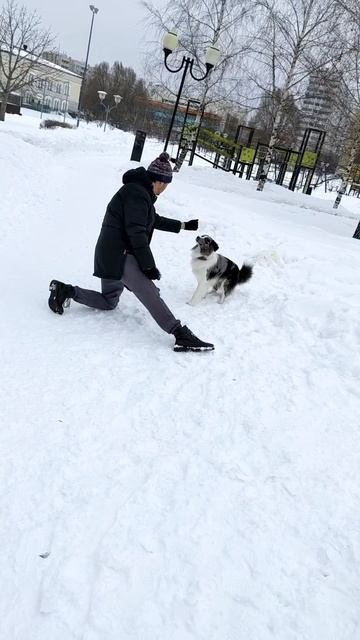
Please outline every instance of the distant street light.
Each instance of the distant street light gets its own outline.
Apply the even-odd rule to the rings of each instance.
[[[65,122],[66,120],[66,114],[68,110],[69,97],[70,91],[70,84],[68,81],[66,84],[66,97],[64,113],[63,121]]]
[[[89,7],[92,13],[91,25],[90,30],[87,50],[84,71],[80,91],[78,106],[78,111],[77,126],[79,126],[81,108],[82,106],[82,102],[84,86],[85,83],[88,64],[89,53],[90,49],[92,35],[94,19],[95,15],[98,13],[99,9],[95,7],[92,3]]]
[[[105,99],[107,95],[108,95],[106,91],[100,90],[97,91],[102,106],[105,110],[105,116],[104,133],[106,130],[106,128],[108,120],[109,115],[113,110],[117,108],[120,103],[123,97],[117,94],[113,95],[114,100],[115,104],[113,106],[107,105],[104,102]]]
[[[193,74],[194,59],[186,56],[184,56],[180,67],[176,69],[171,69],[166,62],[169,56],[177,47],[179,43],[178,37],[175,32],[168,32],[163,39],[164,63],[167,70],[172,73],[177,73],[184,68],[184,69],[174,108],[167,136],[164,148],[164,152],[167,149],[181,96],[187,72],[189,70],[192,78],[197,81],[201,81],[205,79],[217,63],[220,57],[220,51],[215,45],[211,46],[207,49],[206,56],[206,74],[199,78]]]
[[[49,82],[48,78],[42,79],[43,89],[42,101],[41,106],[40,119],[42,119],[43,115],[44,108],[45,104],[45,99],[47,83]]]

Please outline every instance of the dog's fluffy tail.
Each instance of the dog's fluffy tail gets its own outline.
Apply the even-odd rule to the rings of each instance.
[[[244,263],[239,271],[238,278],[238,284],[242,284],[246,282],[252,277],[253,273],[253,268],[252,266]]]

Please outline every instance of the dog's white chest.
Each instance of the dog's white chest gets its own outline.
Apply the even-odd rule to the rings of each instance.
[[[194,259],[196,260],[192,260],[192,270],[195,276],[200,276],[204,277],[204,275],[208,269],[209,268],[208,261],[209,260],[200,259]]]
[[[210,268],[216,264],[216,255],[212,255],[205,259],[203,258],[192,258],[192,270],[197,279],[206,280],[206,273]]]

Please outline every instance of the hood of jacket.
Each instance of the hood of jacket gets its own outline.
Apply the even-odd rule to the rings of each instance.
[[[137,184],[145,188],[148,192],[153,202],[157,199],[153,191],[152,182],[148,174],[148,173],[144,167],[138,167],[140,168],[128,170],[123,176],[123,185],[132,184]]]

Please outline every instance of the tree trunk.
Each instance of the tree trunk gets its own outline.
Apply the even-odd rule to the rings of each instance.
[[[290,87],[292,85],[299,54],[298,50],[301,43],[298,43],[292,62],[279,106],[276,115],[265,159],[260,176],[257,188],[258,191],[262,191],[265,185],[270,167],[274,148],[277,142],[279,128],[282,120],[284,108],[289,96]]]
[[[193,156],[195,151],[194,146],[196,142],[198,135],[198,130],[201,124],[201,119],[202,111],[200,106],[196,116],[195,121],[190,132],[183,141],[183,146],[180,150],[176,164],[174,168],[174,172],[179,172],[185,160],[188,151],[190,151],[190,157],[189,164],[192,164]]]
[[[355,140],[351,149],[350,154],[349,161],[342,179],[341,185],[339,190],[335,201],[333,205],[333,209],[337,209],[341,203],[342,197],[345,193],[350,180],[350,178],[359,142],[359,136],[357,136]]]
[[[283,99],[279,106],[275,119],[273,127],[272,132],[263,166],[261,172],[257,188],[258,191],[262,191],[265,185],[270,167],[274,148],[276,144],[278,137],[278,132],[282,117]]]
[[[0,97],[1,102],[0,107],[0,121],[5,121],[5,116],[8,99],[9,95],[7,94],[2,94]]]

